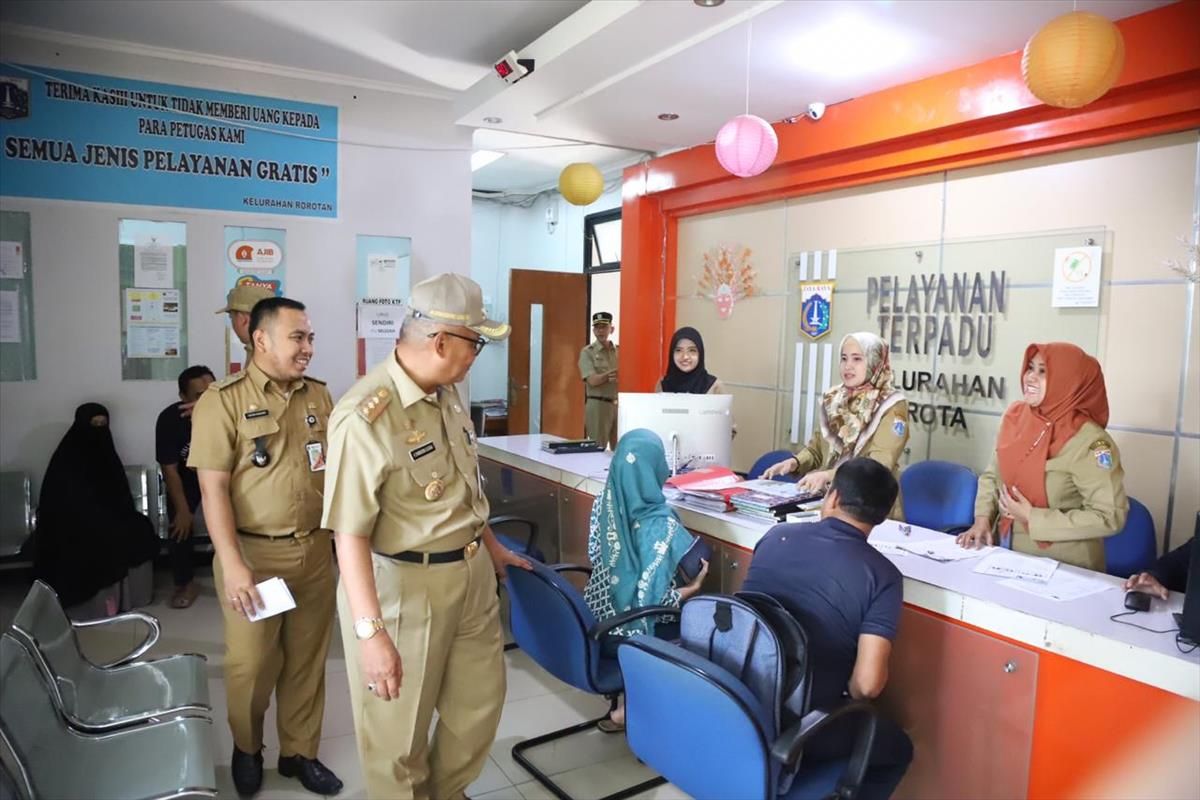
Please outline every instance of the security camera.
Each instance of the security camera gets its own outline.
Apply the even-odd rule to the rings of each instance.
[[[826,109],[826,104],[818,102],[808,104],[806,111],[807,117],[815,121],[820,119],[824,116]]]

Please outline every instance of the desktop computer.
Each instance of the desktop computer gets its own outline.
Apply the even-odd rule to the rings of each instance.
[[[655,433],[662,439],[672,474],[690,468],[709,466],[730,467],[732,436],[732,395],[653,393],[620,393],[618,397],[618,437],[633,429],[645,428]]]
[[[1183,611],[1174,615],[1180,629],[1179,638],[1187,643],[1200,645],[1200,511],[1197,515],[1194,536],[1190,550],[1190,556]]]

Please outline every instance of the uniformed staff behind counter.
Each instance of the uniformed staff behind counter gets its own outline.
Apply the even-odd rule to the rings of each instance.
[[[188,465],[198,470],[205,518],[215,551],[214,578],[224,617],[226,651],[225,673],[229,721],[234,741],[231,771],[237,791],[245,797],[258,791],[262,781],[263,720],[272,692],[276,693],[281,776],[299,778],[306,789],[321,794],[336,794],[343,783],[317,759],[325,696],[324,672],[334,613],[334,576],[329,532],[320,528],[321,500],[325,466],[326,426],[333,402],[323,382],[304,376],[313,353],[314,334],[303,304],[274,296],[255,304],[248,327],[255,352],[249,368],[209,387],[195,407]],[[295,598],[296,609],[252,623],[246,614],[262,603],[254,584],[275,576],[282,578]]]
[[[617,420],[617,401],[618,347],[609,340],[613,329],[613,315],[608,312],[598,312],[592,315],[592,323],[595,340],[581,350],[578,367],[585,386],[585,429],[587,437],[612,449],[616,448]]]
[[[378,800],[397,798],[459,799],[487,762],[504,703],[506,682],[495,570],[529,564],[500,545],[487,525],[489,505],[481,487],[476,443],[469,415],[456,389],[487,342],[507,337],[510,326],[486,319],[479,285],[459,274],[442,274],[414,286],[396,350],[353,386],[339,402],[331,418],[329,466],[325,491],[324,524],[335,532],[341,577],[338,605],[358,746],[369,797]],[[435,708],[439,717],[431,744],[428,737]]]

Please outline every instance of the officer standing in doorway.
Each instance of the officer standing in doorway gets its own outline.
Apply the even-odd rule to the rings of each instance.
[[[228,292],[226,306],[216,311],[217,314],[228,313],[232,329],[235,335],[245,348],[245,356],[242,362],[242,370],[247,369],[253,359],[254,349],[249,330],[251,312],[258,301],[276,296],[272,289],[261,286],[241,284],[234,287]]]
[[[208,388],[195,407],[188,466],[198,470],[206,522],[215,551],[214,579],[223,610],[226,648],[225,671],[229,721],[234,741],[231,769],[236,789],[243,796],[254,795],[262,785],[263,719],[273,691],[278,699],[279,774],[299,778],[305,789],[320,794],[337,794],[343,783],[317,759],[324,706],[326,661],[334,610],[334,574],[329,531],[320,528],[327,423],[333,404],[324,382],[305,376],[313,351],[313,331],[303,303],[272,296],[253,305],[247,330],[255,352],[248,368]],[[295,601],[295,609],[257,621],[251,619],[263,604],[255,584],[274,577],[283,578]]]
[[[614,329],[613,316],[610,312],[597,312],[592,315],[592,327],[595,340],[581,350],[579,358],[579,369],[585,385],[585,431],[588,438],[615,449],[617,428],[617,401],[618,347],[609,340]]]
[[[504,704],[506,681],[496,577],[506,566],[531,567],[498,542],[487,524],[489,505],[481,486],[476,442],[469,414],[456,389],[486,343],[508,337],[510,326],[485,318],[480,287],[465,276],[444,273],[414,286],[396,350],[355,384],[338,403],[331,417],[323,525],[335,533],[341,579],[337,600],[358,745],[369,799],[405,798],[459,800],[486,764]],[[429,734],[435,708],[439,718],[430,743]]]

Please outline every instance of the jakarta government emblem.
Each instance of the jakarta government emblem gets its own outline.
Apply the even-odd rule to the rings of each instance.
[[[812,339],[819,339],[831,330],[832,298],[835,281],[808,281],[799,283],[800,295],[800,332]]]

